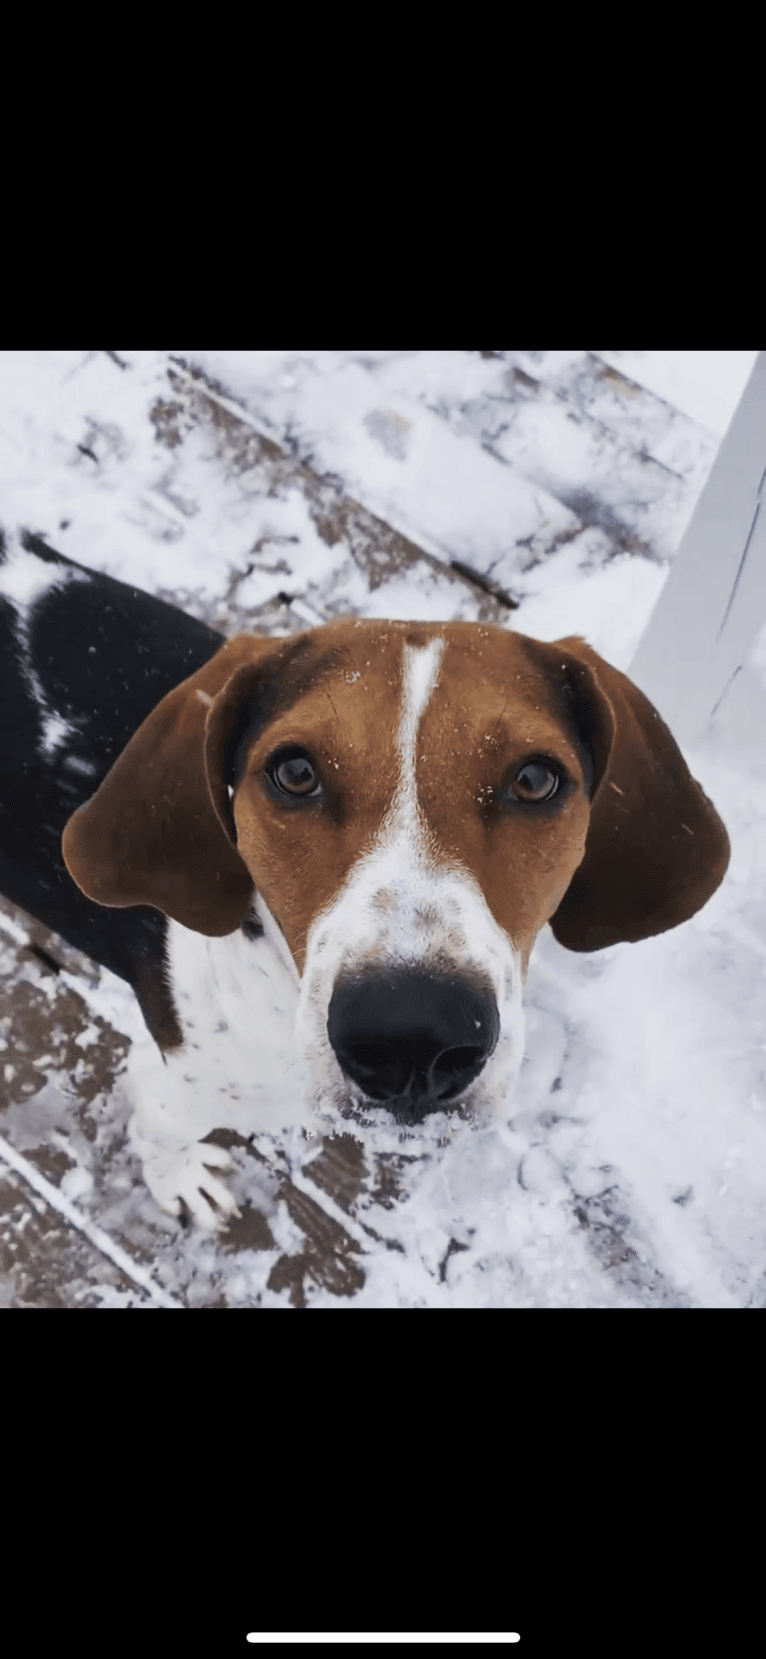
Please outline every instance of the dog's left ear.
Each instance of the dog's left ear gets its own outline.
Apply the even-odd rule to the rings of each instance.
[[[691,775],[671,733],[647,698],[628,678],[601,658],[582,638],[570,636],[545,647],[549,677],[552,673],[569,705],[581,737],[590,744],[594,765],[593,792],[585,855],[549,924],[560,943],[573,951],[596,951],[621,941],[636,941],[676,927],[701,909],[720,885],[729,863],[730,845],[726,829],[710,800]]]
[[[62,838],[62,852],[68,872],[87,897],[105,906],[150,905],[194,931],[213,937],[228,934],[239,926],[253,896],[253,881],[237,850],[223,768],[228,745],[236,741],[238,720],[247,691],[276,665],[286,642],[242,634],[226,642],[203,667],[165,696],[135,733],[91,798],[67,821]]]

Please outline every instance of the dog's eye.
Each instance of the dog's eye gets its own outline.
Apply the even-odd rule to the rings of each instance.
[[[276,787],[284,793],[294,797],[304,797],[319,791],[319,776],[316,768],[308,755],[298,750],[274,757],[269,767],[269,774]]]
[[[533,802],[548,800],[557,792],[560,781],[559,774],[548,764],[538,761],[532,761],[524,764],[515,775],[512,782],[512,790],[519,800]]]

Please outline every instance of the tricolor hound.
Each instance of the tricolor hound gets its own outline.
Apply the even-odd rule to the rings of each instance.
[[[3,788],[0,803],[0,887],[9,898],[133,986],[149,1033],[128,1059],[132,1140],[157,1203],[174,1215],[185,1205],[201,1227],[216,1227],[235,1207],[220,1176],[229,1154],[200,1139],[218,1126],[250,1133],[291,1122],[407,1129],[489,1119],[506,1102],[523,1055],[522,989],[535,936],[546,922],[571,951],[591,951],[660,933],[692,917],[720,885],[730,856],[726,830],[656,711],[636,687],[577,636],[546,644],[492,625],[340,619],[288,638],[222,637],[167,603],[74,563],[29,534],[4,544],[0,575]]]

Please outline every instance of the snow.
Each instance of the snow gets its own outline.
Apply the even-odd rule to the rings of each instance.
[[[307,1305],[319,1307],[762,1307],[766,1296],[766,745],[745,759],[710,738],[684,753],[730,830],[733,860],[723,885],[700,915],[668,935],[586,956],[568,953],[545,928],[534,951],[527,988],[527,1059],[505,1121],[411,1162],[397,1203],[350,1216],[321,1194],[322,1207],[358,1243],[365,1284],[351,1296],[309,1284]],[[627,670],[756,354],[739,352],[502,352],[180,352],[170,355],[209,377],[243,418],[440,561],[460,560],[514,595],[508,626],[544,639],[580,632],[616,666]],[[417,568],[370,590],[357,567],[320,536],[301,489],[258,494],[217,449],[209,428],[187,426],[179,451],[157,443],[149,409],[175,401],[165,352],[102,353],[7,352],[0,355],[0,475],[3,525],[35,530],[79,562],[168,597],[215,622],[246,550],[261,542],[263,555],[237,589],[238,606],[262,607],[282,588],[296,594],[296,613],[310,623],[338,611],[428,619],[460,614],[460,594]],[[285,1296],[268,1288],[269,1253],[245,1250],[227,1261],[226,1292],[229,1306],[286,1306]],[[136,1029],[136,1007],[124,985],[105,973],[81,994],[127,1036]],[[283,1145],[297,1189],[309,1191],[312,1152],[294,1138]],[[281,1248],[296,1242],[296,1225],[278,1206],[269,1223]],[[63,1199],[86,1205],[89,1182],[70,1171]],[[750,663],[766,684],[766,631],[761,632]],[[191,1237],[187,1253],[202,1265],[214,1245]],[[118,1293],[105,1293],[104,1305],[123,1306]]]
[[[602,358],[620,371],[705,426],[720,439],[724,436],[756,357],[757,352],[741,351],[626,351],[598,353]]]

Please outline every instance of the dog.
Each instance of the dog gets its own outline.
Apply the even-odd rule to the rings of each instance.
[[[212,1231],[236,1212],[224,1178],[230,1155],[202,1138],[216,1127],[249,1133],[297,1124],[412,1135],[490,1121],[509,1100],[523,1056],[522,990],[535,937],[547,922],[563,947],[588,952],[662,933],[693,916],[720,886],[730,857],[727,830],[644,694],[577,635],[547,644],[495,625],[367,620],[346,616],[286,638],[243,634],[227,639],[172,605],[69,560],[28,532],[0,544],[3,724],[0,812],[0,885],[6,897],[132,985],[146,1024],[146,1039],[132,1045],[126,1077],[131,1103],[130,1143],[142,1160],[145,1183],[162,1209]]]

